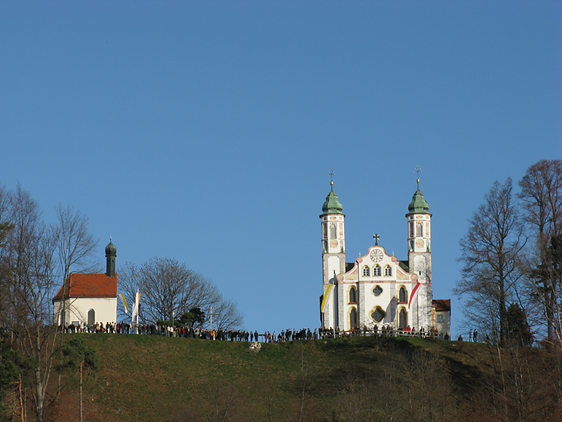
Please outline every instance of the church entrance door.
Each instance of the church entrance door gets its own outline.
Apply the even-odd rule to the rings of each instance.
[[[91,309],[88,312],[88,325],[90,326],[94,324],[95,324],[95,310]]]

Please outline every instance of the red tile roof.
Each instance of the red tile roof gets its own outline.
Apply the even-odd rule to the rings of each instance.
[[[117,298],[117,275],[109,277],[104,273],[71,273],[66,282],[65,298]],[[62,299],[64,285],[61,287],[53,299],[53,301]]]
[[[434,308],[435,308],[437,312],[450,311],[451,311],[450,299],[446,300],[440,300],[434,299],[436,300],[432,300],[433,309]]]

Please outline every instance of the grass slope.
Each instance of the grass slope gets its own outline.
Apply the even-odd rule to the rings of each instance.
[[[84,387],[85,421],[179,421],[314,421],[467,420],[475,418],[490,420],[490,411],[476,402],[487,379],[494,376],[494,362],[488,347],[482,344],[462,344],[414,338],[398,338],[361,337],[303,342],[298,341],[279,344],[263,344],[260,353],[249,353],[247,342],[226,342],[133,335],[83,335],[87,343],[99,352],[102,369],[98,375],[87,377]],[[57,421],[78,420],[78,389],[75,383],[70,385],[59,402],[51,411],[50,418]]]

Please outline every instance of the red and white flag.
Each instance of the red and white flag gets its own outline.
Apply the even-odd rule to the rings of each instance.
[[[408,309],[410,309],[415,297],[416,297],[420,287],[421,283],[419,281],[413,290],[411,296],[410,294],[410,299],[408,305]]]

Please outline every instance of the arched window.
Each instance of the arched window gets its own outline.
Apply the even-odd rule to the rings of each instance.
[[[416,228],[417,234],[416,232],[416,237],[423,237],[423,223],[419,222],[417,223],[416,224]]]
[[[399,328],[403,329],[407,328],[408,324],[407,311],[403,308],[402,307],[399,313]]]
[[[379,306],[377,306],[375,310],[371,315],[372,319],[376,322],[379,323],[383,320],[386,315],[385,311]]]
[[[349,302],[352,303],[357,303],[357,293],[355,287],[351,287],[349,291]]]
[[[407,303],[407,292],[405,288],[403,287],[401,287],[399,291],[399,303]]]
[[[331,223],[330,228],[330,239],[335,239],[337,238],[336,233],[336,225],[333,223]]]
[[[409,224],[409,236],[412,237],[414,236],[414,224],[415,223],[411,222]]]
[[[357,312],[355,308],[352,308],[350,314],[350,328],[357,328]]]
[[[324,240],[327,236],[326,224],[323,224],[322,227],[322,237]]]
[[[88,312],[88,325],[96,324],[95,323],[95,311],[94,309],[90,309]]]
[[[385,265],[384,271],[384,275],[387,276],[392,276],[392,270],[390,266],[388,264],[386,267]]]
[[[370,270],[368,266],[364,266],[363,271],[363,276],[367,277],[370,276]]]
[[[374,266],[373,272],[373,276],[381,276],[381,268],[378,264]]]

